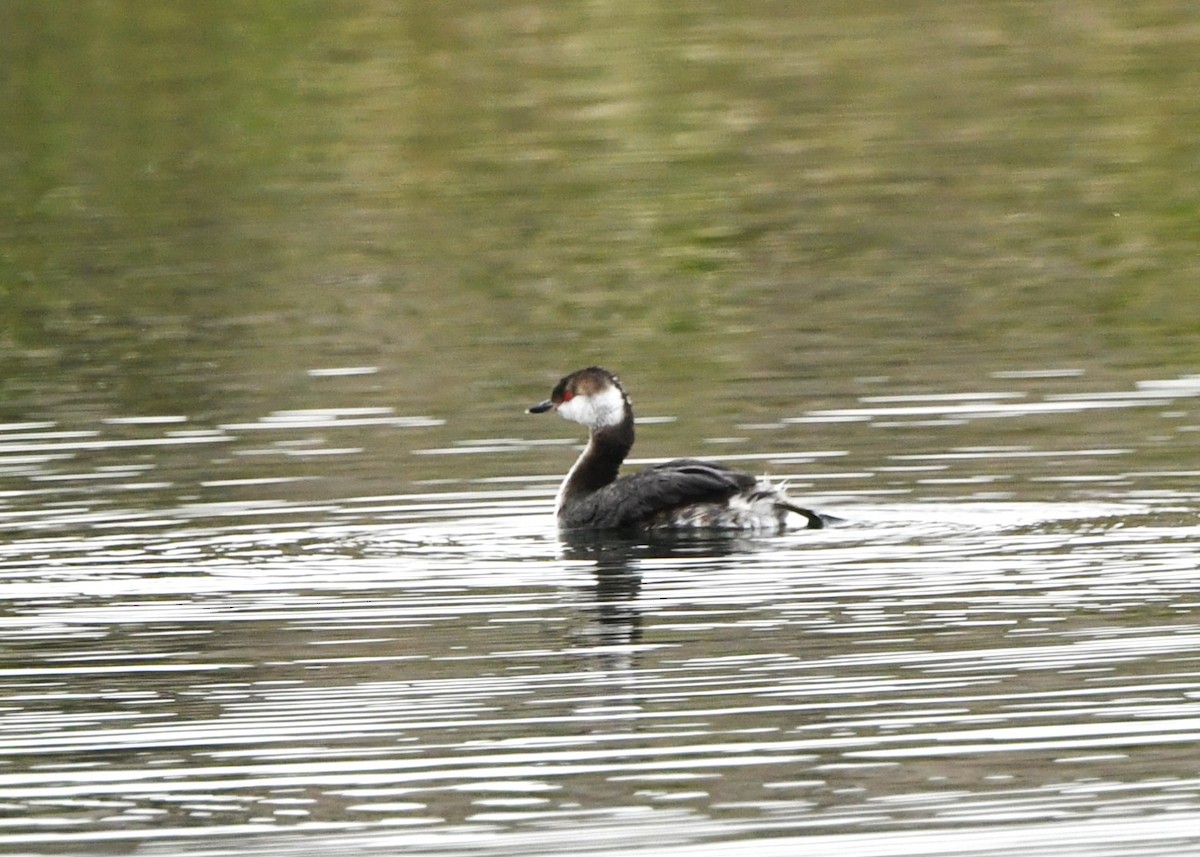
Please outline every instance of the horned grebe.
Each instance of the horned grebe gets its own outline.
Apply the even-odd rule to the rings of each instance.
[[[557,383],[550,398],[527,409],[530,414],[556,410],[561,416],[589,427],[588,445],[565,477],[556,499],[556,515],[563,528],[628,528],[651,529],[709,528],[783,532],[789,512],[803,517],[807,528],[822,528],[825,522],[821,515],[793,504],[783,490],[749,474],[728,469],[720,464],[692,459],[676,459],[618,478],[619,468],[634,443],[634,417],[629,397],[615,375],[595,365],[569,374]]]

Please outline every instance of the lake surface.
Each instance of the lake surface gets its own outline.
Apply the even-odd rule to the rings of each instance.
[[[7,854],[267,855],[787,854],[1172,855],[1200,851],[1200,363],[1198,17],[1173,3],[769,4],[706,3],[685,12],[619,4],[296,4],[289,10],[11,2],[0,11],[0,713],[0,851]],[[552,497],[579,448],[578,426],[523,413],[566,372],[593,362],[620,371],[640,416],[632,466],[684,455],[710,457],[783,482],[798,500],[843,519],[837,527],[758,538],[706,534],[649,540],[558,532]]]
[[[255,491],[257,498],[157,503],[156,461],[187,445],[215,457],[302,451],[319,474],[333,424],[368,420],[360,414],[292,415],[201,432],[167,420],[98,425],[83,437],[45,425],[6,425],[0,451],[8,476],[1,521],[4,769],[0,773],[4,845],[29,853],[135,849],[139,853],[527,853],[651,847],[656,853],[707,854],[690,846],[766,836],[765,846],[828,853],[1005,853],[1046,844],[1078,854],[1175,853],[1200,845],[1200,787],[1193,748],[1200,735],[1200,633],[1195,471],[1163,469],[1137,449],[957,446],[963,427],[996,418],[1049,433],[1062,414],[1136,409],[1146,421],[1196,428],[1169,415],[1195,406],[1200,377],[1104,395],[1030,400],[1011,379],[1001,394],[878,397],[856,408],[796,412],[794,420],[852,419],[867,427],[945,417],[943,453],[884,453],[866,470],[852,448],[727,456],[787,479],[796,493],[846,520],[841,526],[759,539],[698,537],[656,542],[559,534],[551,521],[552,478],[465,478],[419,491],[314,502],[268,498],[282,483],[201,483],[199,495]],[[447,461],[464,452],[480,471],[504,454],[536,467],[568,460],[570,450],[508,438],[479,456],[477,443],[412,449]],[[406,421],[378,416],[355,432],[423,431]]]

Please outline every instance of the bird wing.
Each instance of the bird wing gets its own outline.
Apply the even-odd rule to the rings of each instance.
[[[719,464],[691,459],[677,459],[648,467],[634,474],[623,477],[583,498],[572,511],[568,526],[611,528],[635,525],[664,510],[697,503],[720,503],[742,490],[749,489],[756,484],[755,478],[748,474],[731,470]]]

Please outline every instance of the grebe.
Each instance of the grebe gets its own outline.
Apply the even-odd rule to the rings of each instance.
[[[614,374],[596,365],[568,374],[555,385],[550,398],[527,409],[530,414],[556,410],[560,416],[589,427],[588,444],[563,481],[556,499],[556,514],[561,528],[631,528],[657,530],[691,528],[731,529],[778,533],[784,531],[789,512],[804,518],[806,528],[823,528],[825,520],[820,514],[794,505],[783,490],[749,474],[731,470],[720,464],[692,459],[678,459],[651,466],[633,474],[618,478],[618,472],[634,441],[634,418],[629,396]]]

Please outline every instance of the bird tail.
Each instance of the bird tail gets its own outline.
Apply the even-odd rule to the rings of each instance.
[[[789,502],[780,502],[779,505],[782,508],[806,518],[808,529],[822,529],[830,524],[835,523],[839,520],[831,516],[827,516],[802,507],[797,506]]]
[[[785,511],[799,515],[805,519],[807,529],[822,529],[828,526],[843,523],[843,520],[834,516],[822,514],[806,508],[795,505],[787,494],[787,485],[786,481],[774,486],[768,476],[763,476],[757,484],[758,490],[754,496],[765,499],[770,498],[773,502],[782,525]]]

